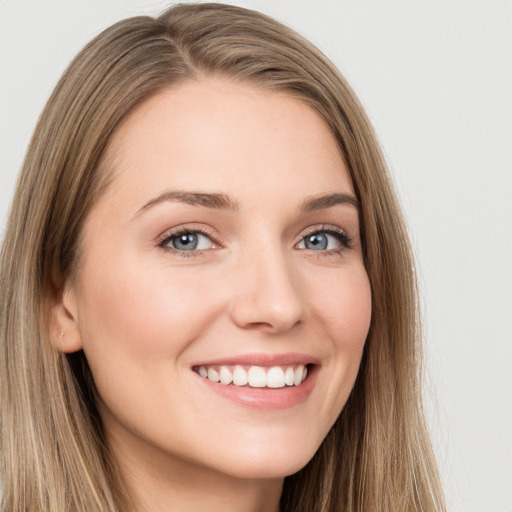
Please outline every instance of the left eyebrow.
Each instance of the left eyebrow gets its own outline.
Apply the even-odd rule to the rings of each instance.
[[[360,213],[360,204],[357,198],[351,194],[339,193],[332,193],[332,194],[312,196],[304,201],[299,208],[300,211],[314,211],[329,208],[338,205],[349,205],[354,207]]]

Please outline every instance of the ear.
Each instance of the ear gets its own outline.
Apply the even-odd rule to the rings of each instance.
[[[54,348],[60,352],[69,353],[75,352],[83,348],[81,335],[78,322],[78,312],[76,291],[74,286],[68,283],[64,283],[60,286],[53,286],[48,300],[49,330],[50,342]]]

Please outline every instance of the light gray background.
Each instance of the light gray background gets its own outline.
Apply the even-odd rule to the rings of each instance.
[[[512,2],[508,0],[239,0],[238,4],[266,12],[289,24],[317,44],[341,69],[359,94],[374,123],[389,160],[408,219],[419,264],[425,321],[427,368],[426,394],[428,415],[451,511],[470,512],[512,512],[512,37]],[[39,112],[68,61],[92,37],[113,22],[130,15],[160,12],[169,2],[151,0],[0,0],[0,230],[3,228],[17,173]]]

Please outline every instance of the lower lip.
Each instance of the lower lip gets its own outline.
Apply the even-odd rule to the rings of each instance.
[[[308,376],[299,386],[288,386],[281,388],[254,388],[246,386],[237,386],[232,384],[226,385],[213,382],[196,374],[199,379],[214,392],[223,397],[242,405],[258,409],[267,410],[275,410],[286,409],[300,404],[306,400],[311,393],[315,385],[317,372],[316,366],[310,370],[308,367]]]

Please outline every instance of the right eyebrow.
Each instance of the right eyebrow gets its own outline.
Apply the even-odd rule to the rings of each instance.
[[[222,193],[210,193],[187,191],[167,191],[157,196],[149,201],[135,214],[134,218],[141,214],[143,212],[155,206],[164,202],[179,202],[211,209],[229,209],[235,211],[239,209],[238,204],[233,201],[230,197]]]
[[[301,204],[300,210],[307,211],[312,211],[330,208],[337,205],[349,205],[355,208],[360,213],[360,204],[356,197],[351,194],[343,193],[332,193],[330,194],[314,196],[308,198]]]

